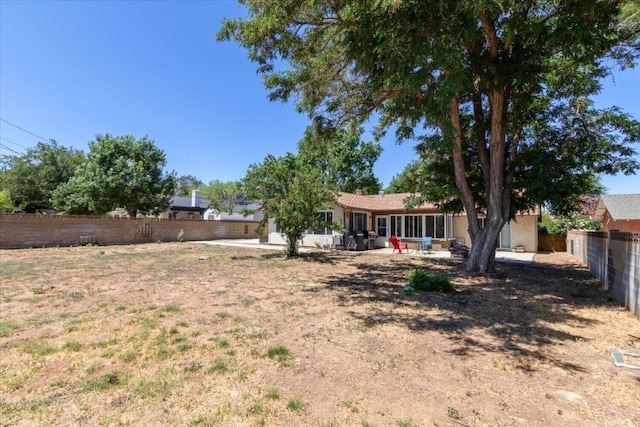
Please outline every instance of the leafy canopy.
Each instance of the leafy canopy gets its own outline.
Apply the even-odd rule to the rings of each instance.
[[[244,185],[248,196],[253,199],[261,201],[264,216],[257,231],[261,233],[271,217],[285,238],[287,243],[286,256],[295,256],[298,252],[299,243],[309,229],[316,229],[322,227],[339,227],[335,224],[326,222],[322,216],[317,215],[317,211],[324,209],[332,209],[335,204],[335,195],[324,184],[322,175],[318,169],[306,167],[297,156],[289,153],[281,157],[267,156],[261,164],[251,164],[244,179]]]
[[[361,141],[358,135],[350,132],[345,129],[335,129],[325,126],[320,120],[306,129],[303,139],[298,143],[298,154],[301,162],[311,168],[319,168],[327,186],[335,190],[349,193],[353,193],[357,189],[363,189],[369,194],[377,194],[382,185],[372,170],[382,151],[381,145],[375,142]]]
[[[601,89],[599,81],[611,72],[605,59],[630,67],[637,57],[638,31],[619,21],[623,1],[579,0],[552,2],[545,0],[518,1],[506,0],[381,0],[376,2],[319,0],[311,1],[289,0],[244,0],[248,8],[247,18],[225,21],[219,39],[234,39],[248,50],[274,100],[287,100],[295,96],[298,109],[338,127],[348,123],[352,129],[378,117],[378,136],[394,128],[398,140],[418,141],[420,153],[425,157],[423,183],[447,187],[430,196],[442,206],[466,210],[472,247],[465,270],[485,272],[494,270],[496,246],[501,228],[519,210],[538,203],[551,203],[560,211],[567,209],[566,200],[584,192],[576,190],[598,173],[633,173],[639,166],[629,145],[639,141],[638,123],[617,110],[597,111],[587,100]]]
[[[56,190],[54,196],[55,205],[60,211],[70,214],[87,214],[102,215],[118,207],[124,207],[132,217],[139,213],[146,214],[156,214],[168,208],[169,198],[174,192],[176,184],[175,173],[166,174],[162,171],[167,161],[164,152],[155,146],[153,141],[145,137],[137,139],[130,135],[116,136],[107,134],[97,135],[94,141],[89,142],[90,149],[86,162],[81,165],[71,179]]]
[[[78,167],[86,160],[82,151],[60,146],[55,140],[50,140],[49,143],[40,142],[33,148],[27,150],[24,155],[4,156],[2,160],[5,169],[0,176],[0,188],[7,191],[11,195],[11,199],[14,209],[30,213],[53,208],[52,199],[54,190],[60,185],[66,183],[73,175]]]
[[[225,213],[232,214],[235,206],[242,205],[246,205],[248,201],[242,181],[233,181],[223,182],[219,180],[214,180],[202,188],[201,192],[203,196],[211,200],[209,207],[214,210],[220,213]]]

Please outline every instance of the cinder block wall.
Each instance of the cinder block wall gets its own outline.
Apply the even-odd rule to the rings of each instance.
[[[93,243],[101,245],[139,243],[162,241],[186,241],[249,238],[261,237],[254,232],[259,222],[217,221],[158,219],[136,219],[103,217],[23,214],[0,214],[0,249],[59,246],[70,246]]]
[[[567,235],[567,250],[573,255],[581,259],[588,267],[592,273],[610,292],[615,301],[624,306],[631,311],[640,319],[640,233],[603,232],[569,231]]]

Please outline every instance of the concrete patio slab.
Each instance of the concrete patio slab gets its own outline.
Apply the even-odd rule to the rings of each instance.
[[[260,243],[259,239],[228,239],[226,240],[196,241],[194,243],[221,246],[244,247],[248,248],[275,251],[284,251],[283,245],[276,245],[264,243]],[[369,254],[386,254],[398,256],[405,256],[429,258],[451,258],[450,252],[445,250],[433,250],[428,253],[412,251],[407,252],[405,251],[401,254],[393,253],[393,248],[378,248],[370,251],[357,252],[343,251],[348,253]],[[497,251],[496,256],[496,262],[514,262],[529,263],[533,262],[534,253],[524,252]],[[300,247],[298,252],[307,253],[317,251],[324,251],[321,249],[306,247]]]

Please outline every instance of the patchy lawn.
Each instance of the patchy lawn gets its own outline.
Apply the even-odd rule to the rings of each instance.
[[[166,243],[132,246],[84,247],[0,251],[0,425],[19,425],[366,426],[640,426],[640,371],[614,367],[608,348],[640,349],[640,322],[629,313],[613,304],[587,270],[566,254],[536,255],[534,264],[500,264],[505,279],[466,278],[458,275],[462,261],[368,253],[346,254],[321,252],[286,261],[279,252],[178,243]],[[449,274],[455,293],[404,292],[411,269]]]

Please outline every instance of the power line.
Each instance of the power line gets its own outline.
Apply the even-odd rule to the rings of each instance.
[[[21,155],[23,154],[19,152],[14,150],[7,146],[1,143],[0,144],[0,148],[3,148],[14,153],[19,154],[17,155]]]
[[[48,143],[49,141],[48,139],[40,136],[23,128],[4,119],[0,118],[0,121],[4,122],[16,128],[25,132],[38,138],[44,142]]]
[[[29,147],[15,142],[7,139],[5,138],[0,137],[0,140],[2,140],[9,143],[16,145],[20,147],[28,149]]]

